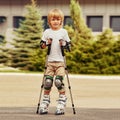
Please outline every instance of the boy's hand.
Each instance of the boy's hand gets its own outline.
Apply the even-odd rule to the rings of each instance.
[[[60,46],[64,48],[62,49],[66,49],[66,51],[70,52],[71,50],[70,51],[71,43],[66,41],[65,41],[61,39],[59,41]]]
[[[62,41],[63,40],[59,40],[60,46],[63,46]]]
[[[49,46],[52,42],[52,38],[48,38],[50,39],[47,39],[47,43]]]
[[[60,39],[59,42],[60,46],[65,46],[66,45],[66,41],[65,41],[62,39]]]

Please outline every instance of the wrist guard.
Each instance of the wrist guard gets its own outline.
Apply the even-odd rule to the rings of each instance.
[[[42,40],[40,42],[40,48],[43,49],[43,45],[46,45],[46,42]]]
[[[71,50],[71,42],[67,42],[66,40],[66,45],[64,46],[64,50],[65,48],[67,52],[70,52]]]

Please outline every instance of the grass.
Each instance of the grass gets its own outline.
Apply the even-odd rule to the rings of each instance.
[[[39,73],[43,74],[43,72],[39,71],[29,71],[25,70],[27,71],[23,70],[19,70],[19,69],[6,66],[5,66],[1,64],[0,65],[0,72],[4,72],[9,73],[7,72],[14,73],[28,73],[41,74]],[[94,76],[92,75],[96,76],[98,75],[101,76],[120,76],[120,74],[77,74],[71,73],[69,74],[78,75],[87,75]]]

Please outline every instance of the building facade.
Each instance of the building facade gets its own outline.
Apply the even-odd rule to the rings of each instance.
[[[112,28],[114,32],[120,33],[120,0],[78,0],[80,4],[82,10],[83,16],[85,20],[87,25],[91,28],[93,32],[101,32],[103,29],[108,28]],[[30,0],[0,0],[0,35],[4,35],[9,33],[13,28],[19,27],[19,21],[24,18],[23,17],[25,12],[25,5],[29,4],[30,2]],[[64,12],[65,16],[65,20],[67,20],[67,18],[70,18],[70,12],[69,8],[70,0],[37,0],[38,6],[40,7],[41,15],[44,17],[42,18],[46,18],[48,11],[53,8],[59,8]]]

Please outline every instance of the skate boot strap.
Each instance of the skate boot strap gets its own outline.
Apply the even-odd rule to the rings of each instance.
[[[50,97],[46,95],[44,95],[43,100],[41,104],[41,107],[44,107],[49,105],[50,103]]]
[[[46,101],[50,103],[50,97],[48,95],[44,95],[43,100],[44,101]]]
[[[58,104],[60,104],[65,106],[66,104],[66,100],[58,100]]]
[[[48,99],[44,98],[43,101],[43,102],[47,102],[50,103],[50,99]]]
[[[58,104],[57,108],[62,108],[66,106],[66,102],[67,98],[66,96],[60,96],[59,101],[58,99]]]
[[[64,95],[60,95],[59,100],[57,101],[62,102],[66,103],[67,99],[68,98]]]
[[[43,101],[42,104],[50,105],[48,104],[51,102],[47,101]]]

